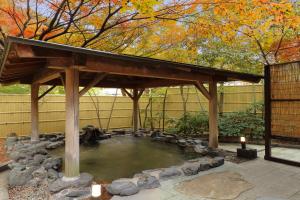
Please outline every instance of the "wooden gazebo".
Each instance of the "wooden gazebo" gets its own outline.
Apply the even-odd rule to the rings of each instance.
[[[121,88],[133,101],[134,119],[133,127],[136,131],[138,127],[138,101],[145,88],[185,85],[195,85],[199,90],[209,101],[209,146],[214,148],[218,147],[217,100],[217,82],[238,81],[259,82],[262,77],[255,75],[193,65],[141,57],[115,54],[99,51],[45,42],[12,37],[8,37],[6,43],[0,69],[0,83],[5,84],[13,84],[18,83],[31,85],[31,115],[32,127],[31,140],[35,141],[39,140],[38,122],[38,101],[56,86],[64,86],[66,97],[66,125],[65,132],[66,136],[65,155],[65,175],[66,179],[75,179],[79,174],[79,97],[83,95],[92,87],[100,87]],[[50,89],[39,96],[39,85],[51,85]],[[209,84],[209,90],[207,90],[202,84]],[[131,93],[125,89],[130,89],[134,92]],[[83,89],[79,91],[79,87],[83,87]]]

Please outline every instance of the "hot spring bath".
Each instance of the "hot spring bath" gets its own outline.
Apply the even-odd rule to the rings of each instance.
[[[186,159],[190,158],[182,152],[177,145],[175,145],[151,141],[151,139],[147,137],[143,138],[137,138],[129,136],[116,136],[109,139],[100,141],[98,146],[90,147],[80,145],[80,171],[91,173],[96,179],[100,180],[111,181],[115,179],[132,177],[135,174],[144,170],[158,168],[169,167],[173,165],[178,165],[183,163]],[[62,156],[64,155],[64,147],[62,147],[51,151],[51,154]]]

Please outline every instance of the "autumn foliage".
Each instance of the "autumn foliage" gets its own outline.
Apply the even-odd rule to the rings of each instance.
[[[299,42],[300,6],[298,1],[284,0],[171,0],[29,0],[1,0],[0,11],[1,44],[4,45],[4,39],[6,35],[56,42],[71,45],[97,49],[108,51],[154,57],[184,62],[213,65],[219,67],[246,71],[250,69],[254,72],[259,72],[264,64],[268,64],[290,60],[299,59]]]

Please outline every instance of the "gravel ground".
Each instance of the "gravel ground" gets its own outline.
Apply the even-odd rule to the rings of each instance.
[[[48,200],[50,196],[50,195],[48,192],[48,186],[45,184],[41,184],[41,185],[37,187],[29,186],[18,186],[13,188],[9,188],[9,199],[12,200]]]

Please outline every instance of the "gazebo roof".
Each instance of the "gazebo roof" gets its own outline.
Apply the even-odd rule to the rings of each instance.
[[[251,74],[235,72],[227,70],[222,70],[214,68],[155,59],[129,55],[123,55],[88,49],[69,46],[47,42],[13,37],[8,37],[6,41],[0,72],[0,83],[5,84],[17,83],[26,84],[37,83],[47,85],[63,85],[64,74],[65,68],[74,66],[78,68],[80,72],[80,80],[79,85],[85,87],[93,83],[95,87],[130,88],[141,88],[171,86],[201,83],[207,83],[211,81],[223,82],[230,81],[237,81],[258,82],[264,77]]]

